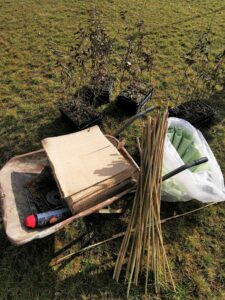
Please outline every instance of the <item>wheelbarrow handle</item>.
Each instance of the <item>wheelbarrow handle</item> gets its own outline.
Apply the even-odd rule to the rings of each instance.
[[[121,132],[123,131],[137,119],[152,111],[156,109],[158,109],[161,107],[159,106],[155,106],[148,108],[143,111],[140,112],[135,115],[129,119],[127,121],[115,134],[115,137],[118,137]]]
[[[141,100],[140,105],[137,112],[138,114],[140,111],[147,102],[152,98],[154,89],[152,86],[149,91],[142,101]]]
[[[172,171],[162,177],[162,181],[166,180],[179,173],[185,170],[194,166],[195,166],[199,165],[208,161],[208,158],[207,157],[203,157],[199,159],[183,165]]]

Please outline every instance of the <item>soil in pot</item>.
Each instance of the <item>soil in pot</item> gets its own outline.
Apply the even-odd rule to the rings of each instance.
[[[143,105],[150,100],[151,96],[149,99],[145,100],[145,98],[147,94],[147,90],[142,90],[144,89],[139,90],[135,88],[129,87],[125,90],[120,92],[120,93],[117,98],[117,105],[122,111],[128,115],[134,115],[139,111],[140,111]]]
[[[91,104],[94,105],[100,105],[105,104],[110,102],[110,96],[112,95],[114,84],[114,78],[109,76],[105,77],[107,76],[99,78],[93,77],[89,85],[85,87],[84,88],[83,98]]]
[[[214,115],[215,115],[215,110],[209,105],[199,100],[192,100],[194,101],[189,101],[179,105],[177,107],[171,108],[169,110],[169,116],[174,117],[185,119],[193,125],[197,127],[199,127],[210,124]]]
[[[103,116],[101,114],[97,114],[91,106],[88,106],[82,98],[78,97],[62,103],[61,104],[59,108],[63,119],[72,126],[75,131],[78,131],[89,127],[93,125],[100,124],[102,121]]]

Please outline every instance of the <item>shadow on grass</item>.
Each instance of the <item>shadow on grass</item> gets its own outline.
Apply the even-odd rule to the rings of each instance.
[[[211,125],[216,125],[219,123],[224,121],[225,115],[225,99],[224,101],[225,95],[225,89],[220,92],[221,93],[216,93],[211,96],[210,97],[210,98],[206,100],[206,103],[210,105],[215,111],[215,116],[212,121],[212,123],[207,126],[204,129],[203,127],[203,132],[208,136],[210,137],[210,131],[208,130]]]
[[[49,263],[52,257],[54,250],[54,238],[53,236],[18,247],[13,245],[8,241],[1,223],[0,234],[0,299],[4,300],[7,299],[53,299],[55,290],[55,275],[49,267]]]
[[[46,124],[42,125],[37,128],[37,134],[40,141],[45,138],[50,137],[58,136],[68,134],[73,132],[73,129],[65,122],[59,117],[55,119]]]
[[[185,238],[185,236],[184,232],[187,234],[191,234],[194,229],[199,225],[199,214],[202,212],[196,212],[189,215],[180,217],[179,218],[167,221],[163,226],[166,239],[168,242],[171,238],[175,243],[175,241],[179,242]],[[162,220],[167,218],[188,212],[201,207],[205,205],[195,200],[191,200],[193,201],[183,202],[178,202],[174,203],[172,202],[162,202],[161,209],[161,218]]]
[[[105,134],[109,134],[113,136],[115,135],[115,133],[129,117],[127,116],[118,108],[116,100],[109,103],[102,112],[103,116],[103,121],[102,128]],[[107,131],[106,133],[106,129],[107,127]]]
[[[74,275],[67,278],[60,283],[59,287],[60,293],[56,300],[61,299],[74,299],[78,300],[87,299],[123,299],[127,299],[126,296],[127,285],[123,282],[123,276],[121,276],[120,282],[116,282],[116,281],[112,279],[114,266],[108,266],[107,263],[99,265],[91,264],[87,261],[83,264],[82,270],[78,273]],[[141,299],[141,295],[143,295],[143,292],[140,287],[132,287],[130,299]]]
[[[25,132],[25,129],[21,125],[17,127],[15,120],[12,128],[11,124],[8,124],[4,119],[0,121],[0,126],[6,129],[9,133],[9,138],[7,143],[3,143],[0,147],[0,168],[5,163],[11,158],[16,155],[18,155],[37,150],[41,149],[41,141],[43,138],[61,135],[73,132],[69,126],[67,126],[58,116],[58,118],[51,120],[44,124],[39,125],[38,120],[35,128],[30,132]],[[20,137],[22,134],[24,137],[22,140]],[[13,134],[13,138],[10,137],[10,134]]]

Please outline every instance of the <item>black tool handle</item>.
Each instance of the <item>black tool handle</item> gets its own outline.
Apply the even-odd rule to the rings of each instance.
[[[154,90],[152,86],[151,88],[147,94],[141,102],[140,101],[139,107],[137,113],[138,113],[147,102],[150,101],[151,97],[152,99],[153,92]]]
[[[179,173],[185,170],[194,166],[195,166],[199,165],[208,161],[208,158],[207,157],[203,157],[199,159],[183,165],[174,170],[163,176],[162,181],[166,180]]]
[[[137,119],[152,111],[156,109],[157,109],[161,108],[158,106],[154,106],[149,108],[148,108],[143,111],[142,111],[139,113],[138,113],[129,119],[127,121],[115,134],[116,137],[130,125]]]

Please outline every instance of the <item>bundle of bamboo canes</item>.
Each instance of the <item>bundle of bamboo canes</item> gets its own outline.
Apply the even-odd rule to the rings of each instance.
[[[155,292],[159,294],[160,288],[160,284],[163,274],[167,283],[167,273],[175,291],[175,287],[163,243],[162,232],[160,218],[161,191],[162,175],[162,168],[164,141],[167,130],[167,124],[168,112],[161,114],[158,112],[155,118],[148,118],[148,122],[143,129],[143,134],[141,152],[141,168],[138,185],[133,204],[130,220],[119,252],[114,271],[113,278],[118,281],[121,273],[122,265],[127,261],[127,266],[125,280],[128,284],[127,293],[128,298],[132,282],[138,286],[139,275],[145,271],[145,294],[148,294],[149,275],[151,270],[154,275],[154,284]]]

